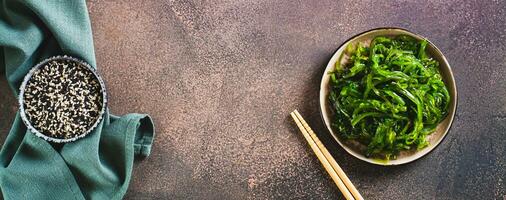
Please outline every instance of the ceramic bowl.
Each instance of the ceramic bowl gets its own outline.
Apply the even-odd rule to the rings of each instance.
[[[20,108],[20,115],[22,120],[29,130],[37,136],[47,141],[58,143],[63,143],[72,142],[79,139],[84,137],[96,128],[102,119],[107,107],[107,95],[105,85],[103,79],[99,75],[95,68],[91,67],[88,63],[76,58],[64,55],[65,56],[55,56],[44,60],[33,67],[26,75],[20,87],[20,91],[18,101]],[[93,73],[92,74],[97,78],[100,85],[102,94],[102,108],[100,112],[99,116],[90,128],[86,131],[72,138],[64,139],[51,137],[43,134],[32,125],[25,112],[24,102],[25,90],[26,86],[35,71],[36,71],[41,67],[52,61],[57,61],[62,60],[69,61],[77,63]]]
[[[325,125],[330,133],[342,148],[355,157],[359,159],[373,164],[382,165],[398,165],[408,163],[417,160],[431,151],[439,144],[443,141],[451,126],[455,114],[457,102],[457,91],[455,82],[451,68],[447,60],[441,51],[431,42],[422,36],[407,30],[399,28],[378,28],[364,32],[352,37],[339,46],[337,50],[331,58],[327,65],[321,81],[319,98],[321,115]],[[383,160],[365,157],[363,153],[365,146],[355,141],[346,141],[340,138],[336,132],[331,126],[332,116],[332,112],[330,104],[328,100],[330,75],[329,74],[334,68],[335,64],[344,52],[347,46],[351,44],[364,43],[369,44],[371,40],[377,36],[396,36],[399,35],[408,35],[420,40],[426,39],[428,43],[426,50],[430,56],[439,62],[439,69],[445,83],[450,93],[451,101],[449,108],[449,112],[445,119],[438,125],[435,132],[426,137],[430,144],[426,147],[420,150],[402,151],[395,160]]]

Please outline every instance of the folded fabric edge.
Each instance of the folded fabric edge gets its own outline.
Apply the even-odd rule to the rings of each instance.
[[[148,115],[140,115],[140,117],[136,119],[138,120],[133,120],[129,123],[135,123],[136,130],[135,131],[134,142],[133,147],[134,145],[134,154],[135,156],[146,157],[151,153],[152,144],[154,140],[155,133],[154,128],[154,124],[152,118]]]

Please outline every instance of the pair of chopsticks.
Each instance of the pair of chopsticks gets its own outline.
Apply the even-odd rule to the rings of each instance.
[[[351,182],[342,169],[337,163],[326,148],[296,109],[291,114],[292,117],[302,133],[312,149],[318,158],[337,186],[347,200],[352,200],[356,199],[359,200],[363,200],[362,196]]]

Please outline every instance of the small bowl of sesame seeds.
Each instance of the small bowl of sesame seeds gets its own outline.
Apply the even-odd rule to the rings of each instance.
[[[81,60],[68,56],[56,56],[47,59],[41,62],[31,69],[24,79],[20,88],[19,101],[21,118],[31,132],[37,136],[51,142],[62,143],[71,142],[83,137],[90,133],[100,122],[105,111],[107,102],[104,82],[100,77],[95,69],[85,62]]]

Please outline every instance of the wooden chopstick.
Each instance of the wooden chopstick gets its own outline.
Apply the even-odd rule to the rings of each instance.
[[[351,192],[355,199],[363,200],[363,198],[339,165],[322,143],[311,128],[309,126],[306,121],[305,121],[297,110],[293,111],[297,117],[308,133],[315,142],[327,160],[331,165],[344,183],[350,192]]]
[[[332,167],[319,148],[315,142],[311,137],[294,112],[292,112],[291,115],[294,120],[307,141],[314,152],[320,161],[335,183],[346,199],[350,200],[354,200],[355,199],[345,185],[336,172]]]
[[[292,117],[315,153],[322,164],[343,194],[346,199],[352,199],[363,200],[363,198],[356,188],[351,182],[342,169],[328,151],[323,144],[318,138],[314,132],[296,109],[291,114]]]

